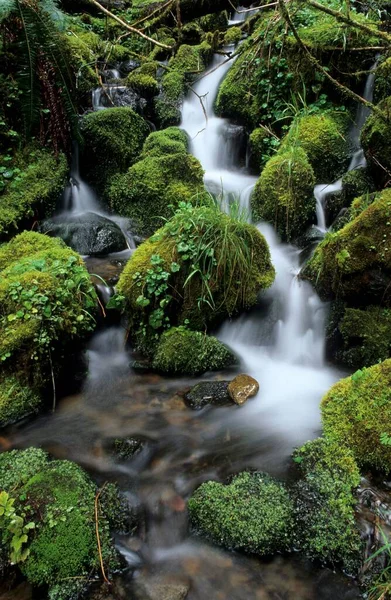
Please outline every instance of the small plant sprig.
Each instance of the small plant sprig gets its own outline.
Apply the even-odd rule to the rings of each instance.
[[[24,515],[18,515],[14,506],[15,499],[11,498],[5,490],[0,493],[0,530],[2,534],[2,540],[9,547],[10,553],[10,559],[11,563],[16,564],[25,561],[29,554],[29,549],[24,547],[28,541],[28,535],[31,530],[35,529],[35,523],[31,522],[25,523],[24,519]]]

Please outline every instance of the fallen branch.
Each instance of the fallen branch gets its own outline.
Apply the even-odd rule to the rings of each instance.
[[[100,564],[102,575],[105,582],[109,585],[111,584],[106,575],[103,560],[101,544],[99,530],[99,498],[104,489],[106,485],[106,482],[101,489],[97,493],[95,497],[95,524],[96,534]]]
[[[382,110],[372,103],[366,100],[333,78],[328,72],[312,54],[303,43],[292,21],[286,6],[284,0],[279,0],[280,11],[283,17],[300,47],[308,57],[310,63],[328,79],[336,87],[345,95],[350,97],[357,102],[369,108],[382,119],[388,122],[384,113]],[[308,0],[311,4],[313,0]]]
[[[164,49],[170,50],[174,49],[172,47],[157,41],[138,30],[127,23],[107,9],[103,6],[96,0],[88,0],[98,8],[105,14],[116,21],[124,27],[129,31],[145,39],[155,45]]]
[[[51,370],[51,374],[53,393],[53,398],[52,411],[54,414],[56,407],[56,387],[54,373],[52,359],[51,352],[49,349],[49,359]]]
[[[277,6],[279,1],[257,7],[246,9],[238,10],[233,4],[231,0],[227,0],[231,6],[235,11],[238,14],[242,14],[255,11],[265,9],[276,6]]]
[[[160,6],[146,16],[136,21],[129,26],[134,27],[152,18],[153,16],[161,11],[163,11],[174,3],[174,0],[169,0],[167,3],[162,6]]]

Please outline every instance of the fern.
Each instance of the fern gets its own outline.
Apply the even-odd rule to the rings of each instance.
[[[0,5],[0,25],[5,20],[14,12],[17,10],[17,1],[15,0],[1,0]]]

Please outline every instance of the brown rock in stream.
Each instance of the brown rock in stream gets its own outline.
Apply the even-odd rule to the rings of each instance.
[[[236,377],[229,383],[228,388],[228,393],[230,397],[236,404],[240,406],[244,404],[249,398],[254,396],[258,393],[259,389],[259,385],[257,381],[250,376],[245,374],[241,374]]]

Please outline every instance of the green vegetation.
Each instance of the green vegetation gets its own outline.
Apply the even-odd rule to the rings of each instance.
[[[391,360],[386,360],[380,364],[358,371],[353,375],[336,383],[323,399],[321,404],[324,433],[326,437],[342,446],[350,448],[360,467],[368,467],[380,470],[388,474],[391,469],[391,447],[382,443],[381,438],[382,434],[390,434],[391,412]]]
[[[389,286],[389,274],[391,270],[391,190],[386,190],[377,196],[375,200],[369,198],[369,206],[365,197],[353,205],[352,210],[356,212],[357,216],[343,228],[333,234],[328,234],[316,250],[303,274],[313,282],[321,296],[325,298],[337,298],[351,300],[355,304],[359,301],[361,305],[376,304],[388,305],[391,293]]]
[[[147,346],[151,347],[151,338],[156,340],[164,330],[177,325],[188,325],[192,329],[203,331],[206,326],[216,323],[255,304],[258,292],[270,286],[274,279],[274,270],[271,264],[268,246],[265,240],[255,227],[222,213],[216,205],[194,207],[183,202],[172,218],[156,234],[137,249],[123,271],[118,286],[118,292],[126,299],[126,307],[130,320],[131,331],[149,340]]]
[[[65,156],[61,154],[56,158],[50,151],[29,146],[13,157],[9,155],[3,156],[0,168],[0,242],[16,232],[18,227],[31,221],[35,218],[51,214],[54,210],[56,203],[65,183],[68,169]]]
[[[251,200],[253,219],[267,221],[273,224],[283,239],[289,241],[303,233],[314,218],[315,210],[315,200],[313,194],[313,189],[315,182],[314,173],[304,149],[299,148],[289,148],[270,159],[263,170],[254,190]]]
[[[169,128],[160,132],[154,132],[146,139],[139,161],[131,167],[125,174],[114,177],[110,188],[109,195],[113,211],[131,219],[137,232],[146,235],[151,235],[167,219],[172,215],[173,209],[177,208],[181,202],[190,202],[199,194],[204,195],[203,176],[203,170],[197,159],[187,153],[187,135],[175,128]]]
[[[214,542],[233,549],[256,553],[262,555],[267,555],[288,549],[291,545],[293,528],[293,504],[284,485],[276,481],[266,474],[244,472],[235,477],[229,485],[225,485],[211,481],[202,484],[194,493],[188,503],[189,512],[192,525],[196,532],[206,537]]]
[[[391,171],[391,151],[389,141],[391,134],[391,96],[379,103],[378,107],[384,112],[385,118],[376,113],[372,113],[367,120],[361,132],[361,143],[365,153],[369,165],[373,172],[380,188],[382,183],[388,183],[389,177],[388,173]]]
[[[329,564],[340,564],[351,573],[355,573],[359,564],[361,549],[360,537],[355,522],[354,513],[355,499],[352,492],[360,483],[360,474],[352,453],[339,443],[320,438],[309,442],[295,451],[293,459],[298,466],[302,477],[294,486],[293,493],[295,500],[296,541],[295,545],[309,557],[318,559]]]
[[[73,596],[67,593],[69,580],[87,578],[99,569],[99,561],[95,528],[95,486],[81,468],[69,461],[50,461],[44,452],[33,448],[23,451],[16,450],[0,455],[0,488],[18,499],[13,504],[18,514],[29,523],[23,527],[29,527],[34,532],[22,538],[25,547],[23,551],[23,562],[19,563],[20,569],[30,583],[36,586],[56,587],[60,586],[62,593],[61,598],[70,600]],[[109,523],[105,514],[101,513],[99,523],[99,529],[103,558],[106,568],[115,568],[118,564],[115,551],[110,538]],[[0,519],[0,531],[3,543],[7,541],[9,530]]]
[[[180,327],[171,329],[162,335],[157,347],[153,362],[153,368],[164,373],[175,374],[197,375],[212,370],[220,370],[235,363],[235,357],[229,349],[215,338],[200,332],[190,331],[183,327]]]
[[[126,82],[127,86],[136,91],[142,96],[148,98],[158,95],[159,91],[159,86],[157,80],[151,75],[133,72],[127,77]]]
[[[96,305],[96,293],[80,257],[64,245],[62,241],[31,232],[25,232],[13,238],[8,244],[0,246],[0,357],[3,367],[0,383],[0,422],[4,424],[36,411],[38,407],[37,390],[48,381],[50,372],[61,360],[61,353],[70,341],[87,335],[95,326],[94,314]],[[33,390],[27,388],[31,383]]]
[[[112,176],[126,171],[137,159],[141,151],[143,143],[148,134],[148,127],[145,121],[130,108],[112,108],[91,113],[84,117],[82,123],[82,129],[85,145],[85,151],[83,155],[83,166],[88,179],[94,183],[99,189],[104,189]]]
[[[265,165],[265,164],[271,157],[274,151],[278,149],[280,144],[280,140],[272,135],[267,129],[261,128],[255,128],[252,132],[249,138],[249,143],[251,155],[250,157],[252,166],[258,170]]]

